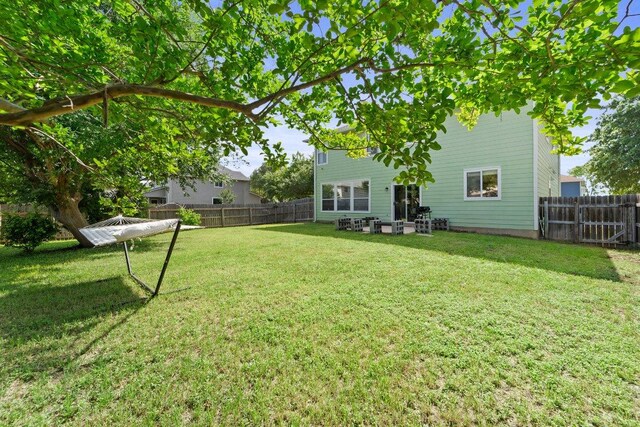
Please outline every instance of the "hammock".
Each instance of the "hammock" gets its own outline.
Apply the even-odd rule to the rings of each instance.
[[[116,217],[87,226],[79,230],[86,239],[97,247],[120,243],[123,244],[128,273],[143,289],[150,293],[153,298],[158,294],[179,233],[181,229],[193,229],[202,227],[188,226],[181,226],[181,221],[177,219],[157,220],[126,217],[121,215]],[[132,272],[127,241],[132,239],[146,237],[161,233],[173,231],[173,236],[155,289],[152,289]]]

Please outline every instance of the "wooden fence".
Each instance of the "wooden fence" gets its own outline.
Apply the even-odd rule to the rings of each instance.
[[[201,215],[201,225],[205,227],[223,227],[264,224],[300,222],[313,220],[313,198],[307,198],[284,203],[251,205],[242,206],[234,205],[181,205]],[[150,208],[148,212],[149,219],[164,219],[177,218],[180,206],[171,204]]]
[[[590,243],[610,245],[621,245],[638,244],[640,233],[640,194],[630,195],[608,196],[558,197],[548,197],[540,198],[540,230],[543,238],[551,240],[569,241],[577,243]]]

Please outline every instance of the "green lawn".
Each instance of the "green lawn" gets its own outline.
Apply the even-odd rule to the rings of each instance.
[[[471,424],[640,425],[640,253],[504,237],[438,232],[432,237],[363,235],[335,231],[328,225],[298,224],[257,227],[199,230],[182,233],[165,280],[164,295],[145,303],[142,292],[127,276],[121,249],[74,250],[69,242],[46,244],[29,257],[9,248],[0,248],[0,425],[45,424],[109,425],[116,424],[304,424],[327,425],[362,424]],[[170,234],[138,242],[131,256],[136,273],[152,282],[163,260]]]

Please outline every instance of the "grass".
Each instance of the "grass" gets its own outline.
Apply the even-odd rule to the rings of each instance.
[[[337,232],[327,225],[301,224],[191,231],[181,234],[161,296],[146,303],[140,290],[127,276],[120,248],[73,250],[70,243],[47,243],[28,258],[9,248],[0,248],[0,425],[225,424],[387,424],[640,425],[640,253],[495,236],[440,232],[432,236],[374,236]],[[132,257],[135,273],[152,281],[159,271],[170,235],[160,235],[136,244]],[[187,291],[169,293],[187,285]]]

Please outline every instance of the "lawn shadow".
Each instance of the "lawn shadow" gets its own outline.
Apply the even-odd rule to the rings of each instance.
[[[390,235],[375,235],[345,231],[336,231],[333,225],[306,223],[263,227],[258,230],[294,234],[394,245],[410,248],[441,252],[446,254],[477,258],[496,262],[509,263],[561,273],[620,282],[622,281],[606,249],[598,247],[537,240],[506,236],[502,236],[446,231],[434,232],[433,236],[428,236],[413,234],[396,236]]]
[[[7,344],[7,355],[20,372],[36,372],[62,369],[67,363],[78,358],[107,335],[116,327],[123,323],[147,302],[148,298],[140,293],[135,284],[121,276],[115,276],[95,281],[89,281],[62,286],[38,285],[27,287],[20,287],[0,297],[0,336]],[[115,319],[119,319],[105,331],[97,335],[91,331],[103,323],[112,323]]]
[[[0,292],[12,291],[21,286],[31,286],[31,280],[27,277],[23,277],[25,273],[37,268],[46,268],[48,273],[58,273],[68,264],[80,260],[87,260],[98,263],[103,259],[115,257],[121,261],[123,275],[127,273],[123,248],[121,244],[90,248],[80,248],[77,244],[69,246],[66,242],[52,242],[39,247],[32,253],[23,253],[20,249],[0,247],[0,270],[3,276],[12,278],[7,281],[0,281]],[[129,248],[132,261],[139,254],[150,252],[168,250],[169,241],[146,239],[142,241],[136,241],[133,249]]]

